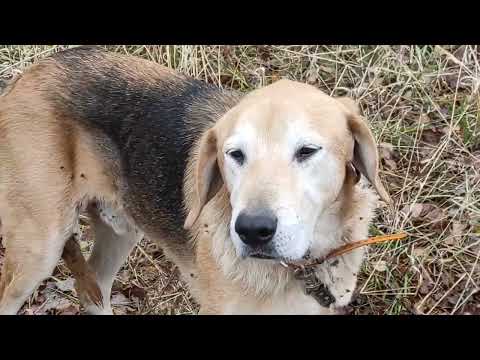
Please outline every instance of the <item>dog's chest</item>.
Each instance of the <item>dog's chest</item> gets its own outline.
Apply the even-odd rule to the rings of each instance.
[[[231,299],[224,305],[223,314],[240,315],[325,315],[332,314],[332,309],[321,306],[313,297],[305,294],[300,287],[296,288],[277,295],[266,300],[260,300],[253,296],[248,296],[242,295]]]

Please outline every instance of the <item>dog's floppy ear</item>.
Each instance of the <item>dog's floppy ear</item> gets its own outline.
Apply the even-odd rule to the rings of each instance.
[[[193,205],[185,221],[184,226],[185,229],[189,229],[197,219],[203,207],[206,203],[209,192],[215,176],[219,173],[217,171],[217,161],[216,157],[217,153],[217,139],[214,129],[210,129],[204,133],[204,134],[200,140],[196,165],[194,170],[193,199]]]
[[[378,174],[379,158],[375,140],[371,132],[366,123],[360,114],[358,106],[352,99],[344,97],[337,99],[348,109],[348,125],[353,136],[354,140],[354,151],[353,164],[370,182],[372,184],[382,200],[386,202],[390,202],[390,198],[381,181]]]

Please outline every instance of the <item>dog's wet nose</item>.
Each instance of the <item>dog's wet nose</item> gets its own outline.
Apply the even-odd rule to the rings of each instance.
[[[276,231],[277,225],[277,218],[272,214],[267,211],[259,211],[252,213],[247,213],[243,211],[238,215],[235,224],[235,230],[244,243],[251,246],[259,246],[264,245],[271,241]]]

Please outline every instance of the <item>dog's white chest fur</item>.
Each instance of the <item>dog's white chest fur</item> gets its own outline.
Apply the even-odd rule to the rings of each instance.
[[[312,297],[305,294],[299,286],[276,297],[269,298],[268,300],[260,300],[254,297],[239,296],[227,302],[223,310],[222,314],[241,315],[325,315],[334,313],[330,309],[322,306]]]

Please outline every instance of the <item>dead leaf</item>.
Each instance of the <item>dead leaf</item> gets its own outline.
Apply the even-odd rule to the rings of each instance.
[[[465,45],[461,45],[453,52],[453,56],[457,59],[461,61],[463,61],[462,60],[467,49],[467,46]],[[449,60],[450,64],[454,65],[451,62],[451,60]]]
[[[131,304],[131,302],[123,293],[119,292],[112,295],[111,302],[112,305],[121,306],[125,306]]]
[[[417,301],[413,306],[413,311],[412,311],[414,315],[424,315],[424,303],[423,305],[421,301]]]
[[[422,247],[417,247],[413,249],[412,254],[416,257],[422,257],[427,253],[427,249]]]
[[[468,304],[467,307],[466,305],[462,314],[463,315],[480,315],[480,304]]]
[[[79,315],[80,313],[79,307],[73,304],[56,312],[59,315]]]
[[[36,315],[44,315],[47,313],[41,311],[41,304],[32,304],[31,306],[23,310],[25,311],[19,313],[25,315],[31,315],[29,316]]]
[[[461,314],[468,315],[480,315],[480,288],[477,287],[473,294],[463,308],[463,313]]]
[[[444,132],[439,129],[435,127],[429,129],[425,129],[422,131],[421,140],[428,144],[437,145],[440,141],[444,135]]]
[[[129,272],[126,270],[121,270],[117,275],[117,280],[122,283],[124,283],[124,284],[129,282],[130,276]]]
[[[90,245],[88,241],[79,240],[78,242],[81,250],[84,251],[88,250],[90,246]]]
[[[403,64],[408,64],[410,61],[410,48],[409,46],[401,45],[399,50],[397,54],[397,58],[400,63]]]
[[[126,297],[123,293],[119,292],[113,294],[111,301],[112,306],[114,306],[114,313],[117,315],[125,315],[128,313],[132,313],[136,311],[136,309],[131,306],[134,303]]]
[[[142,300],[146,297],[147,293],[144,289],[135,285],[133,285],[131,286],[125,290],[127,293],[127,295],[130,299],[130,297],[139,298],[137,299]]]
[[[480,225],[476,225],[474,226],[472,231],[474,235],[476,235],[480,236]]]
[[[53,280],[48,280],[45,284],[45,290],[50,290],[51,292],[51,290],[56,288],[56,284],[57,282]]]
[[[376,262],[374,266],[375,271],[380,272],[385,272],[387,270],[387,266],[386,261],[380,260]]]
[[[435,284],[431,276],[426,269],[425,269],[422,265],[420,269],[419,286],[419,290],[418,290],[421,295],[425,295],[429,293],[433,288]]]
[[[268,45],[257,46],[257,52],[261,60],[265,62],[271,59],[272,56],[271,49]]]
[[[448,216],[447,218],[447,213],[436,205],[427,203],[416,203],[409,205],[405,205],[400,211],[404,216],[409,218],[413,223],[420,222],[426,222],[431,223],[430,226],[433,229],[443,229],[447,224]]]
[[[456,305],[459,299],[461,294],[459,293],[455,293],[446,297],[447,301],[450,305]]]
[[[72,303],[67,299],[52,291],[46,291],[48,292],[44,293],[46,300],[41,306],[39,309],[40,312],[45,314],[52,310],[59,311],[60,311],[72,305]]]
[[[446,135],[451,131],[453,133],[457,133],[457,134],[461,131],[461,127],[458,125],[457,125],[453,127],[451,126],[446,126],[439,128],[439,131]]]
[[[379,153],[380,157],[385,165],[390,169],[392,170],[396,170],[397,169],[397,165],[395,159],[395,155],[393,145],[389,143],[381,143],[379,146]]]
[[[480,151],[478,151],[473,153],[468,161],[468,162],[473,168],[475,170],[479,172],[480,172]]]
[[[42,293],[40,294],[39,294],[35,297],[35,301],[40,304],[44,303],[47,300],[44,294]]]
[[[417,121],[421,124],[426,125],[431,123],[432,122],[430,118],[427,114],[420,114]]]
[[[74,289],[75,278],[70,277],[65,280],[61,281],[57,281],[55,284],[58,289],[65,292],[72,292]]]
[[[445,211],[442,209],[433,205],[435,207],[426,213],[425,218],[427,221],[432,223],[431,227],[435,229],[436,228],[442,228],[446,226],[446,222],[447,218]]]
[[[306,74],[306,80],[308,84],[316,84],[319,79],[318,71],[314,68],[312,68],[308,70]]]
[[[388,159],[392,158],[393,151],[393,145],[390,143],[386,143],[384,142],[379,145],[381,154],[382,154],[382,158],[386,158]]]
[[[451,231],[449,236],[445,239],[444,243],[448,245],[456,245],[459,241],[464,233],[468,225],[457,221],[452,221]]]
[[[271,76],[271,82],[275,82],[281,79],[283,77],[278,73],[272,73]]]
[[[405,217],[409,217],[413,220],[415,220],[421,217],[422,212],[424,208],[424,204],[420,204],[416,203],[418,204],[409,204],[404,206],[400,211]]]
[[[419,162],[422,164],[427,163],[432,160],[431,159],[434,154],[436,149],[435,147],[427,146],[421,146],[419,149],[419,154],[421,159],[423,159]]]
[[[221,52],[224,58],[230,58],[232,56],[233,52],[233,47],[231,46],[226,45],[221,48]]]

